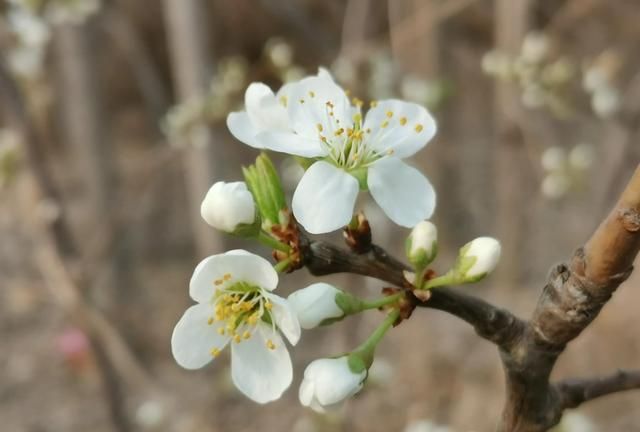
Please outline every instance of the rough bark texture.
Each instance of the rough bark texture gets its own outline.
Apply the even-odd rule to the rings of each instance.
[[[410,284],[405,277],[406,266],[374,244],[367,254],[357,254],[323,242],[307,242],[304,249],[306,267],[315,275],[349,272],[373,277],[405,289],[408,297],[415,306],[442,310],[468,322],[482,338],[492,342],[498,347],[505,372],[506,397],[502,418],[498,427],[500,432],[539,432],[548,430],[559,422],[565,409],[574,408],[585,402],[616,392],[640,388],[640,371],[620,371],[608,377],[584,379],[571,379],[553,383],[549,379],[555,363],[570,341],[576,338],[593,321],[621,283],[627,279],[633,268],[633,262],[640,249],[640,169],[639,165],[615,207],[583,247],[577,250],[568,264],[560,264],[552,269],[530,320],[525,321],[485,301],[449,288],[433,289],[429,300],[421,301],[413,295]]]

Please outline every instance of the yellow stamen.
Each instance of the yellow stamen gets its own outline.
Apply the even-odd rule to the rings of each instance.
[[[394,153],[394,149],[389,149],[385,152],[389,155],[392,155]]]
[[[214,349],[211,349],[210,353],[214,358],[219,356],[220,354],[220,350],[216,348],[212,348]]]
[[[272,310],[273,306],[271,302],[270,301],[266,301],[264,306],[266,310]]]
[[[344,129],[342,128],[340,128],[333,133],[337,136],[338,136],[342,134],[343,132],[344,134]]]
[[[355,113],[353,117],[353,121],[357,123],[361,122],[362,118],[361,114],[359,113]]]
[[[355,96],[352,100],[352,102],[355,106],[359,108],[362,107],[363,103],[364,102],[360,99],[356,97]]]
[[[302,98],[299,100],[300,104],[304,104],[304,102],[305,102],[303,98]]]
[[[381,128],[386,128],[389,124],[390,123],[386,120],[381,124]]]
[[[219,285],[223,284],[224,281],[220,279],[219,280],[215,280],[214,283],[215,286],[219,286]]]
[[[313,98],[314,96],[315,98],[315,92],[311,91],[309,91],[309,96]]]
[[[251,335],[249,331],[245,331],[242,336],[244,339],[248,339],[252,336]]]
[[[403,126],[407,123],[407,119],[406,117],[402,117],[399,119],[399,123]]]
[[[218,334],[223,335],[225,334],[225,329],[223,327],[219,327],[217,330]]]
[[[316,126],[318,131],[321,132],[323,131],[323,127],[322,124],[318,123]]]
[[[235,343],[239,344],[242,340],[241,336],[239,335],[234,335],[233,339]]]
[[[214,321],[214,319],[215,318],[212,317],[208,318],[208,322],[207,320],[208,325],[212,325]]]
[[[378,103],[376,100],[372,100],[370,103],[370,107],[373,108],[377,107]]]
[[[231,279],[232,277],[233,276],[229,273],[227,273],[223,275],[224,282],[225,281],[227,281]]]
[[[423,130],[423,126],[421,124],[417,124],[415,127],[415,131],[419,133],[420,132]]]
[[[270,340],[267,340],[266,345],[270,350],[274,350],[276,347],[272,340],[268,339]]]
[[[281,104],[285,107],[287,107],[287,103],[288,101],[286,96],[281,96],[279,99]]]
[[[387,118],[391,118],[393,116],[393,112],[391,111],[387,111],[386,114]]]

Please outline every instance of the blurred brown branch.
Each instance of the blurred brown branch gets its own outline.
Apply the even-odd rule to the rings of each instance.
[[[346,272],[373,277],[405,289],[415,305],[445,311],[471,324],[480,336],[499,346],[506,377],[507,396],[499,431],[544,432],[558,423],[565,409],[611,393],[640,387],[640,372],[621,372],[608,378],[563,381],[554,385],[548,381],[556,361],[569,342],[577,337],[597,316],[617,288],[631,273],[634,260],[640,249],[640,165],[620,198],[618,203],[585,245],[576,252],[570,264],[556,266],[551,273],[530,321],[524,322],[509,312],[484,301],[448,288],[433,289],[429,300],[423,301],[416,299],[404,274],[409,268],[374,244],[367,254],[357,254],[324,242],[309,241],[304,249],[305,265],[314,276]]]
[[[640,389],[640,370],[627,371],[621,370],[613,374],[605,377],[597,378],[576,379],[563,381],[556,384],[557,389],[563,396],[562,405],[566,408],[575,408],[584,403],[599,397],[622,391],[636,389]]]

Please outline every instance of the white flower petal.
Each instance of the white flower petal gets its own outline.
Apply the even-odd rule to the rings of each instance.
[[[355,204],[359,189],[358,181],[354,177],[326,162],[320,161],[313,164],[306,172],[295,190],[292,202],[293,213],[297,219],[307,231],[313,234],[319,234],[334,231],[349,223],[352,217]]]
[[[262,83],[251,83],[248,87],[245,93],[245,108],[249,118],[255,127],[260,130],[288,130],[288,125],[287,112],[284,106],[277,100],[275,95],[269,87]]]
[[[235,253],[231,253],[214,255],[206,258],[198,264],[192,276],[189,289],[191,298],[200,303],[205,303],[209,302],[217,288],[222,288],[241,281],[255,285],[270,291],[276,288],[278,281],[278,275],[269,262],[263,258],[250,253],[244,254]],[[215,286],[215,280],[223,280],[222,284]],[[224,275],[231,275],[230,279],[225,280]]]
[[[266,403],[278,399],[291,384],[293,375],[291,359],[283,340],[277,332],[273,332],[270,326],[264,323],[260,323],[251,338],[238,344],[232,343],[232,379],[237,388],[248,397],[258,403]],[[267,348],[268,339],[276,345],[273,350]]]
[[[295,312],[287,300],[279,296],[265,292],[264,296],[272,303],[273,307],[271,311],[273,317],[276,325],[289,341],[292,345],[296,345],[300,338],[301,334],[301,328]]]
[[[215,322],[211,325],[208,324],[209,318],[213,317],[213,310],[211,306],[206,304],[198,304],[188,308],[174,328],[171,340],[171,346],[173,355],[179,365],[187,369],[197,369],[202,367],[212,360],[211,350],[215,348],[221,351],[225,347],[229,340],[228,336],[222,336],[217,333],[217,328],[225,323]]]
[[[265,131],[260,133],[256,136],[256,140],[262,148],[266,148],[270,150],[309,158],[325,156],[329,153],[317,138],[308,138],[288,132],[272,131]]]
[[[261,132],[251,121],[248,115],[244,110],[239,112],[232,112],[227,116],[226,123],[229,130],[234,137],[243,143],[255,148],[261,149],[265,147],[256,139],[256,135]]]
[[[405,158],[412,155],[422,148],[433,138],[437,129],[435,121],[426,109],[418,104],[396,100],[383,100],[368,111],[365,118],[363,129],[372,131],[367,136],[368,144],[383,154],[392,149],[394,157]]]
[[[371,166],[368,172],[368,187],[374,199],[392,221],[399,225],[411,228],[421,221],[430,218],[435,208],[436,202],[436,195],[434,189],[430,183],[419,171],[396,158],[386,158],[380,160]]]
[[[344,91],[335,83],[331,80],[323,77],[314,76],[303,79],[292,88],[288,111],[291,128],[298,134],[307,138],[319,139],[321,133],[326,136],[331,137],[334,131],[342,127],[346,129],[353,124],[353,109]],[[318,130],[318,125],[322,125],[322,131]]]
[[[331,285],[324,283],[316,283],[297,291],[296,291],[289,296],[287,300],[296,313],[301,327],[305,329],[310,329],[316,327],[323,321],[327,319],[341,317],[345,315],[344,311],[336,304],[336,295],[341,292]]]

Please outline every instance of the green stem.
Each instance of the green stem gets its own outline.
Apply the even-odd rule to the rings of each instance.
[[[274,238],[264,231],[261,230],[258,235],[258,239],[262,244],[271,248],[277,250],[287,253],[291,252],[291,247],[281,242]]]
[[[280,261],[275,265],[274,264],[274,269],[279,273],[285,272],[288,268],[292,261],[292,257],[287,257],[287,258]]]
[[[368,365],[372,364],[374,351],[377,345],[392,326],[397,320],[400,314],[399,309],[395,309],[389,313],[385,319],[376,329],[363,344],[362,344],[353,352],[358,352],[367,359]]]
[[[455,285],[457,281],[452,272],[449,272],[441,276],[429,280],[419,288],[425,290],[431,289],[437,287],[449,285]],[[420,286],[416,284],[417,287]]]
[[[361,311],[372,309],[377,309],[384,306],[397,302],[405,293],[398,293],[370,301],[362,301],[361,306]]]

